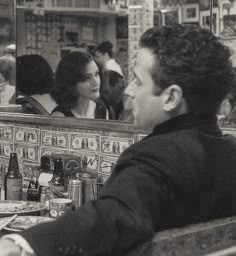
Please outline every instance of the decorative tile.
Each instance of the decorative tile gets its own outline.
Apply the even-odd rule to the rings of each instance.
[[[13,136],[14,126],[2,125],[0,125],[0,140],[3,141],[1,140],[6,141],[12,141],[13,143]]]
[[[4,186],[4,179],[8,169],[9,161],[8,159],[0,159],[0,186]]]
[[[20,127],[16,126],[18,127],[15,127],[15,134],[14,132],[15,138],[15,142],[24,143],[30,144],[39,145],[40,137],[40,130],[35,128]]]
[[[94,154],[90,152],[85,151],[82,151],[78,152],[68,152],[73,155],[80,156],[82,160],[86,157],[87,158],[88,168],[90,168],[90,169],[95,171],[98,172],[99,166],[99,154]]]
[[[101,156],[100,159],[99,173],[104,173],[102,174],[110,175],[118,159],[119,158],[105,156]]]
[[[0,157],[4,157],[9,159],[10,155],[10,154],[13,150],[13,144],[3,143],[1,143],[0,148]]]
[[[57,148],[69,149],[68,148],[68,133],[66,132],[58,132],[52,131],[42,130],[42,146]]]
[[[39,160],[39,147],[37,146],[31,146],[24,144],[15,144],[15,151],[18,155],[18,159],[33,162],[38,162]]]
[[[41,148],[41,156],[46,155],[61,154],[67,154],[67,150],[54,149],[45,147],[46,148],[42,147]]]
[[[70,150],[84,150],[95,151],[99,151],[100,147],[100,135],[88,134],[70,133]]]
[[[101,152],[106,154],[110,154],[119,156],[124,150],[134,143],[134,139],[126,138],[108,137],[101,137]]]
[[[6,174],[8,167],[9,163],[9,159],[2,159],[1,157],[0,162],[0,173],[2,173]]]

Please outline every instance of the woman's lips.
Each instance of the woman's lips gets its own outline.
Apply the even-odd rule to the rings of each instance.
[[[99,88],[95,88],[90,90],[93,92],[98,92],[99,90]]]

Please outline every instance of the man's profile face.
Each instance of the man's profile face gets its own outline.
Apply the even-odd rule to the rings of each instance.
[[[152,53],[149,49],[145,48],[141,48],[138,53],[135,67],[134,68],[134,74],[135,78],[133,82],[129,84],[125,91],[125,94],[130,95],[133,99],[133,107],[134,123],[141,128],[146,129],[152,129],[158,124],[166,120],[166,117],[162,105],[162,98],[165,96],[161,93],[161,89],[155,84],[153,80],[150,71],[154,64],[155,65],[154,57]],[[158,73],[158,68],[157,64],[155,69]],[[154,94],[154,91],[159,91],[159,93]]]
[[[107,60],[106,59],[105,54],[102,53],[98,51],[96,51],[95,54],[95,58],[98,63],[104,67]]]

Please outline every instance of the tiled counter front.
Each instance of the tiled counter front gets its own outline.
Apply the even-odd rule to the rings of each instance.
[[[121,153],[129,146],[142,138],[145,134],[136,134],[133,132],[118,132],[95,129],[91,129],[62,127],[55,127],[40,125],[25,124],[10,122],[0,122],[0,163],[1,183],[3,183],[3,178],[7,170],[9,160],[10,152],[14,151],[17,152],[20,170],[24,178],[24,186],[26,186],[31,176],[31,169],[39,169],[40,161],[41,156],[47,154],[60,154],[62,153],[80,156],[82,157],[87,156],[89,161],[89,167],[98,173],[98,180],[101,182],[106,180],[109,176],[113,167]]]
[[[0,113],[0,185],[3,185],[3,180],[8,167],[10,152],[17,151],[20,170],[24,178],[25,189],[32,175],[32,169],[39,169],[41,156],[47,154],[59,154],[64,153],[83,157],[87,155],[89,162],[89,167],[98,173],[98,181],[103,182],[109,177],[110,173],[120,154],[129,146],[145,137],[146,133],[138,130],[131,124],[125,123],[91,120],[62,119],[27,115],[19,115],[11,113]],[[236,136],[236,125],[223,129],[223,132],[229,134]]]

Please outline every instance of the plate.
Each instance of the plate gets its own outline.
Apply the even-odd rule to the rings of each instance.
[[[25,214],[37,212],[43,210],[47,209],[46,205],[42,204],[38,202],[28,201],[23,201],[5,200],[1,200],[0,203],[0,215],[4,215],[6,216],[16,214]]]
[[[29,228],[38,224],[55,220],[56,219],[46,217],[38,216],[17,216],[15,220],[14,220],[5,227],[4,230],[19,232]],[[5,218],[0,218],[0,225],[10,218],[11,217],[3,217]]]

